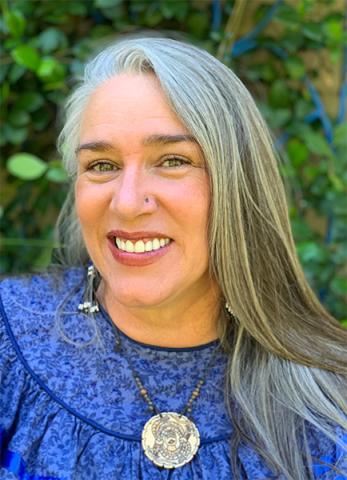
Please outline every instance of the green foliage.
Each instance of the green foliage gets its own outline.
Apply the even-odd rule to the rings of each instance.
[[[47,169],[47,164],[37,157],[28,153],[18,153],[11,156],[8,160],[7,165],[7,169],[9,173],[15,176],[24,180],[31,180],[36,179],[42,176]]]
[[[309,124],[306,117],[316,109],[307,80],[311,80],[319,88],[319,77],[322,64],[330,61],[330,70],[338,68],[346,38],[343,26],[343,13],[338,0],[299,0],[295,2],[282,2],[267,27],[259,32],[251,50],[237,54],[235,41],[249,31],[240,33],[238,23],[233,23],[232,31],[227,31],[229,15],[233,15],[233,0],[222,2],[221,25],[214,23],[212,1],[158,0],[72,0],[60,2],[41,0],[0,0],[3,16],[0,22],[0,33],[2,62],[0,72],[1,118],[4,122],[0,138],[3,156],[1,214],[3,235],[1,272],[15,272],[47,266],[53,245],[52,232],[54,222],[67,190],[67,181],[54,147],[59,127],[57,120],[59,110],[73,86],[73,79],[82,72],[84,62],[94,50],[121,34],[150,29],[195,43],[216,55],[221,43],[233,39],[233,43],[223,56],[223,61],[234,69],[254,95],[275,136],[280,139],[286,136],[281,148],[281,170],[288,186],[291,219],[299,255],[309,281],[331,312],[347,325],[346,312],[347,282],[346,278],[347,246],[344,241],[347,236],[347,211],[346,207],[347,179],[347,123],[335,125],[334,118],[327,119],[333,124],[332,136],[328,141],[319,118]],[[251,23],[256,26],[268,13],[272,5],[259,3]],[[309,58],[320,58],[321,62],[311,62]],[[245,8],[243,20],[250,14]]]

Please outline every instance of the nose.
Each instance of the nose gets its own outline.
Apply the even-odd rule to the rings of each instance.
[[[153,213],[157,206],[151,182],[147,173],[136,166],[131,166],[127,167],[124,167],[116,182],[111,202],[111,210],[115,212],[121,219],[130,221],[142,215]]]

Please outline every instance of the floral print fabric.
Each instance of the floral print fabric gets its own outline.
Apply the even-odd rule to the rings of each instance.
[[[140,396],[124,355],[115,349],[115,332],[111,320],[103,310],[95,316],[97,331],[88,317],[77,310],[83,295],[84,277],[82,270],[74,269],[56,275],[41,275],[4,280],[1,285],[0,358],[0,479],[51,480],[127,480],[132,479],[151,480],[168,479],[185,480],[232,479],[230,456],[230,440],[233,430],[229,420],[223,394],[227,357],[219,348],[200,395],[193,404],[192,417],[201,435],[201,445],[194,459],[184,466],[173,470],[158,468],[144,455],[141,445],[141,434],[143,426],[150,417],[146,404]],[[123,347],[150,394],[159,411],[182,411],[211,357],[219,346],[218,341],[192,348],[164,348],[142,344],[120,333]],[[244,445],[238,454],[244,478],[249,480],[275,478],[254,451]],[[347,466],[346,454],[325,438],[312,434],[312,452],[328,462]],[[346,478],[319,464],[313,467],[318,479],[341,480]]]

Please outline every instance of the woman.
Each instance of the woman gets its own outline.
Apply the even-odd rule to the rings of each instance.
[[[65,165],[73,181],[73,192],[67,201],[59,223],[65,267],[59,274],[7,280],[1,286],[3,306],[1,409],[0,423],[3,434],[1,478],[80,479],[251,479],[272,478],[298,480],[346,478],[347,464],[346,331],[322,308],[306,282],[295,253],[284,195],[268,131],[249,93],[232,72],[207,53],[171,39],[129,39],[108,47],[87,65],[83,81],[68,101],[66,122],[59,141]]]

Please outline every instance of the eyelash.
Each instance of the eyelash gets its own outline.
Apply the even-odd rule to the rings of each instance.
[[[95,171],[99,173],[107,172],[112,171],[115,169],[115,166],[118,170],[118,167],[114,164],[110,162],[104,161],[97,161],[87,166],[86,170],[89,171]],[[101,166],[106,166],[111,167],[111,168],[104,170],[98,168],[96,168]]]
[[[119,169],[119,167],[113,163],[106,161],[99,160],[87,166],[86,171],[94,171],[100,173],[113,171]],[[160,167],[167,168],[178,168],[185,165],[189,165],[190,163],[188,160],[182,157],[177,156],[173,156],[165,158],[159,165]],[[172,166],[163,166],[167,162],[175,162],[176,164]],[[179,164],[176,163],[179,162]]]
[[[188,165],[191,163],[186,159],[185,158],[173,155],[173,156],[166,157],[161,163],[160,166],[161,166],[165,168],[169,168],[171,167],[164,167],[164,165],[162,165],[166,162],[174,161],[175,162],[180,162],[180,164],[179,165],[175,165],[172,167],[171,168],[177,168],[181,166]]]

